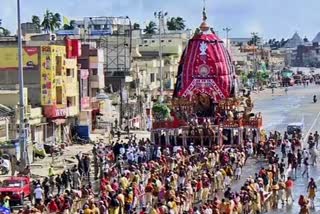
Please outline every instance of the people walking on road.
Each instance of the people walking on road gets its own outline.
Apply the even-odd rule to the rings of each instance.
[[[298,201],[299,207],[300,205],[300,210],[299,214],[310,214],[309,209],[309,201],[305,196],[301,195],[300,196]]]
[[[314,136],[314,140],[317,150],[318,148],[319,142],[319,138],[320,134],[319,136],[318,131],[315,132],[313,138]]]
[[[286,189],[286,201],[288,204],[290,199],[292,204],[293,200],[294,201],[292,193],[294,185],[294,183],[292,179],[290,178],[292,177],[288,177],[286,183],[285,181]]]
[[[306,173],[307,179],[309,176],[309,159],[310,158],[306,157],[303,162],[304,168],[304,170],[302,174],[302,178]]]
[[[35,203],[33,204],[37,205],[40,204],[41,200],[42,201],[44,197],[44,191],[41,187],[40,184],[37,184],[36,189],[35,187],[34,193]]]
[[[313,178],[310,178],[310,179],[307,189],[308,193],[308,197],[310,201],[310,205],[313,210],[315,207],[314,200],[316,195],[317,187],[317,186]]]

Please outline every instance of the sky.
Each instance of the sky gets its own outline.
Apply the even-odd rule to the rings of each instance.
[[[264,39],[275,38],[279,39],[291,37],[295,32],[299,33],[301,37],[307,36],[311,41],[320,30],[320,19],[318,11],[320,11],[320,5],[319,0],[212,0],[205,0],[207,10],[208,22],[221,37],[226,36],[222,29],[225,27],[231,28],[230,37],[250,37],[251,32],[258,32]],[[162,10],[168,12],[169,17],[181,16],[186,20],[186,24],[188,28],[194,29],[200,25],[202,13],[203,0],[21,0],[21,10],[22,22],[31,21],[31,15],[37,15],[42,17],[46,9],[58,13],[71,19],[94,16],[129,16],[133,22],[139,23],[141,27],[145,26],[147,22],[154,20],[153,12]],[[2,26],[9,29],[12,32],[16,32],[16,0],[0,0],[0,19],[2,19]]]

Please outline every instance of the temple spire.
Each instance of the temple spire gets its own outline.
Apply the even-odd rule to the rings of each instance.
[[[203,14],[202,12],[203,17],[203,21],[204,23],[207,19],[206,8],[206,0],[203,0]]]
[[[202,18],[202,22],[200,26],[201,33],[202,32],[207,32],[209,29],[209,27],[207,23],[206,22],[207,18],[206,7],[206,0],[203,0],[203,5],[204,3],[203,7]]]

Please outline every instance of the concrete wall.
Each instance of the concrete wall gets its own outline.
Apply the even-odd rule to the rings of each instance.
[[[24,87],[29,89],[28,90],[29,100],[29,104],[33,105],[34,106],[39,106],[40,104],[40,71],[36,70],[32,70],[34,71],[24,71]],[[18,89],[18,71],[1,71],[0,74],[0,89],[8,89],[12,90],[14,89]]]

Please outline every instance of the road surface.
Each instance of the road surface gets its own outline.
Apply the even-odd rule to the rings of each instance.
[[[320,98],[320,87],[313,85],[305,88],[302,86],[297,86],[289,88],[288,93],[285,93],[284,89],[277,89],[273,95],[271,94],[271,90],[266,90],[253,95],[255,98],[255,105],[254,112],[262,112],[264,121],[264,127],[267,132],[276,130],[284,132],[288,123],[304,121],[305,127],[304,132],[304,136],[308,136],[310,132],[320,131],[320,102],[316,103],[313,103],[313,95],[315,94]],[[299,213],[298,198],[301,194],[306,195],[307,193],[307,189],[308,179],[301,176],[302,171],[298,169],[297,178],[295,181],[294,196],[294,202],[292,206],[285,205],[277,210],[270,211],[269,213],[275,214],[276,213],[283,213],[294,214]],[[250,159],[243,171],[243,179],[234,185],[236,189],[239,189],[244,182],[244,179],[251,175],[253,177],[264,163]],[[320,191],[320,161],[318,161],[318,166],[310,167],[310,176],[316,179]],[[320,213],[320,197],[316,197],[315,202],[315,210],[311,213]],[[320,194],[318,191],[316,195]]]

